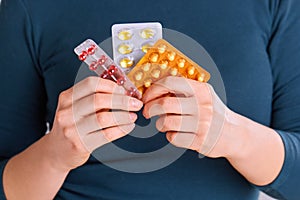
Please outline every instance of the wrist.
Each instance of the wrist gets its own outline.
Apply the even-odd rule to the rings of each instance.
[[[43,160],[45,164],[46,165],[47,165],[54,171],[56,171],[60,173],[68,173],[71,171],[71,167],[67,167],[69,166],[63,164],[63,159],[60,159],[61,156],[59,155],[60,153],[63,154],[62,152],[58,152],[58,145],[53,139],[53,134],[48,133],[50,134],[45,135],[42,140],[43,146],[45,147],[43,150]]]
[[[248,119],[236,113],[229,109],[228,109],[225,116],[223,129],[222,131],[220,140],[222,140],[223,146],[223,153],[222,157],[229,159],[239,158],[246,157],[247,152],[246,150],[247,144],[249,141],[249,131],[251,124],[251,120]]]

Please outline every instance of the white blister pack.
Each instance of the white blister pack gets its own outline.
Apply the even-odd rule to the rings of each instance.
[[[115,24],[112,27],[112,32],[113,54],[114,60],[117,65],[126,73],[130,72],[130,71],[147,52],[156,42],[158,40],[162,38],[162,25],[157,22],[150,22],[148,23],[137,23]]]

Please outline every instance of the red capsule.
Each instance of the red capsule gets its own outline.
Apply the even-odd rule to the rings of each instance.
[[[88,53],[85,51],[83,51],[78,57],[80,61],[82,61],[86,60]]]
[[[125,81],[125,78],[122,76],[118,77],[116,84],[117,83],[119,85],[124,85]]]
[[[87,53],[90,55],[94,54],[96,49],[96,46],[95,45],[91,45],[87,50]]]
[[[135,89],[131,87],[130,89],[126,91],[126,95],[134,97],[136,94],[135,93]]]
[[[100,65],[104,65],[107,60],[106,56],[102,55],[100,59],[98,61],[99,66]]]
[[[110,79],[111,78],[107,71],[105,70],[100,76],[101,78],[106,79]]]
[[[99,64],[95,61],[91,63],[89,67],[90,70],[95,71],[97,69],[98,65]]]
[[[111,75],[115,75],[115,74],[118,70],[116,66],[115,65],[111,65],[108,70],[108,74]]]

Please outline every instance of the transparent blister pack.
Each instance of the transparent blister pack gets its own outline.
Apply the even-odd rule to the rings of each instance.
[[[119,85],[125,87],[123,88],[127,91],[127,95],[141,99],[141,95],[135,86],[128,78],[126,75],[115,63],[105,52],[105,51],[98,46],[93,40],[89,39],[88,39],[82,43],[74,49],[74,51],[78,56],[79,60],[83,61],[84,62],[88,65],[90,70],[95,72],[97,74],[102,78],[111,80],[115,82]]]
[[[156,21],[151,23],[138,23],[116,24],[112,25],[112,33],[113,53],[114,61],[124,72],[128,73],[154,44],[157,40],[162,38],[162,25]]]
[[[127,74],[128,78],[133,82],[138,89],[141,94],[143,94],[147,88],[151,86],[155,82],[165,77],[170,76],[178,76],[183,77],[201,82],[207,82],[210,78],[210,74],[204,69],[195,62],[181,52],[165,40],[159,39],[148,51],[140,60],[134,68]]]

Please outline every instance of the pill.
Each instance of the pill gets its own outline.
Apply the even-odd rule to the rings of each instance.
[[[163,70],[167,68],[168,67],[168,63],[170,63],[166,60],[162,60],[160,63],[160,65],[159,65],[162,70],[163,68]]]
[[[132,67],[134,63],[133,59],[132,59],[128,57],[124,57],[126,58],[121,59],[119,63],[122,68],[128,68]]]
[[[152,82],[152,80],[150,79],[148,79],[144,81],[144,86],[147,88],[151,86]]]
[[[152,46],[150,43],[145,43],[147,44],[143,44],[143,46],[141,48],[144,53],[147,53],[148,51]]]
[[[143,39],[150,39],[154,37],[155,35],[155,31],[152,29],[143,29],[140,34]]]
[[[169,61],[174,61],[175,59],[176,53],[173,51],[169,52],[168,51],[167,57]]]
[[[170,74],[173,76],[177,76],[178,72],[178,69],[176,68],[171,68],[170,70]]]
[[[119,39],[125,41],[123,40],[128,40],[132,38],[132,32],[129,30],[123,30],[118,33],[118,37]]]
[[[151,76],[156,79],[160,77],[160,73],[161,73],[159,69],[155,69],[151,72]]]
[[[204,82],[205,76],[206,75],[202,73],[198,75],[197,80],[201,82]]]
[[[119,53],[124,54],[122,55],[129,54],[133,51],[133,50],[132,46],[128,44],[121,44],[118,48]]]
[[[186,60],[182,58],[177,61],[177,65],[179,68],[183,68],[185,65]]]
[[[151,66],[151,64],[149,63],[147,63],[143,65],[143,71],[147,72],[148,71],[150,70]]]
[[[161,55],[162,54],[166,51],[167,46],[163,44],[162,44],[158,46],[158,51]]]
[[[157,53],[152,53],[149,57],[149,61],[153,63],[156,63],[157,62],[159,58],[159,54]]]
[[[143,76],[143,72],[137,72],[135,75],[135,80],[138,81],[142,80]]]
[[[189,68],[188,66],[187,73],[191,76],[195,74],[195,67],[191,66]]]

